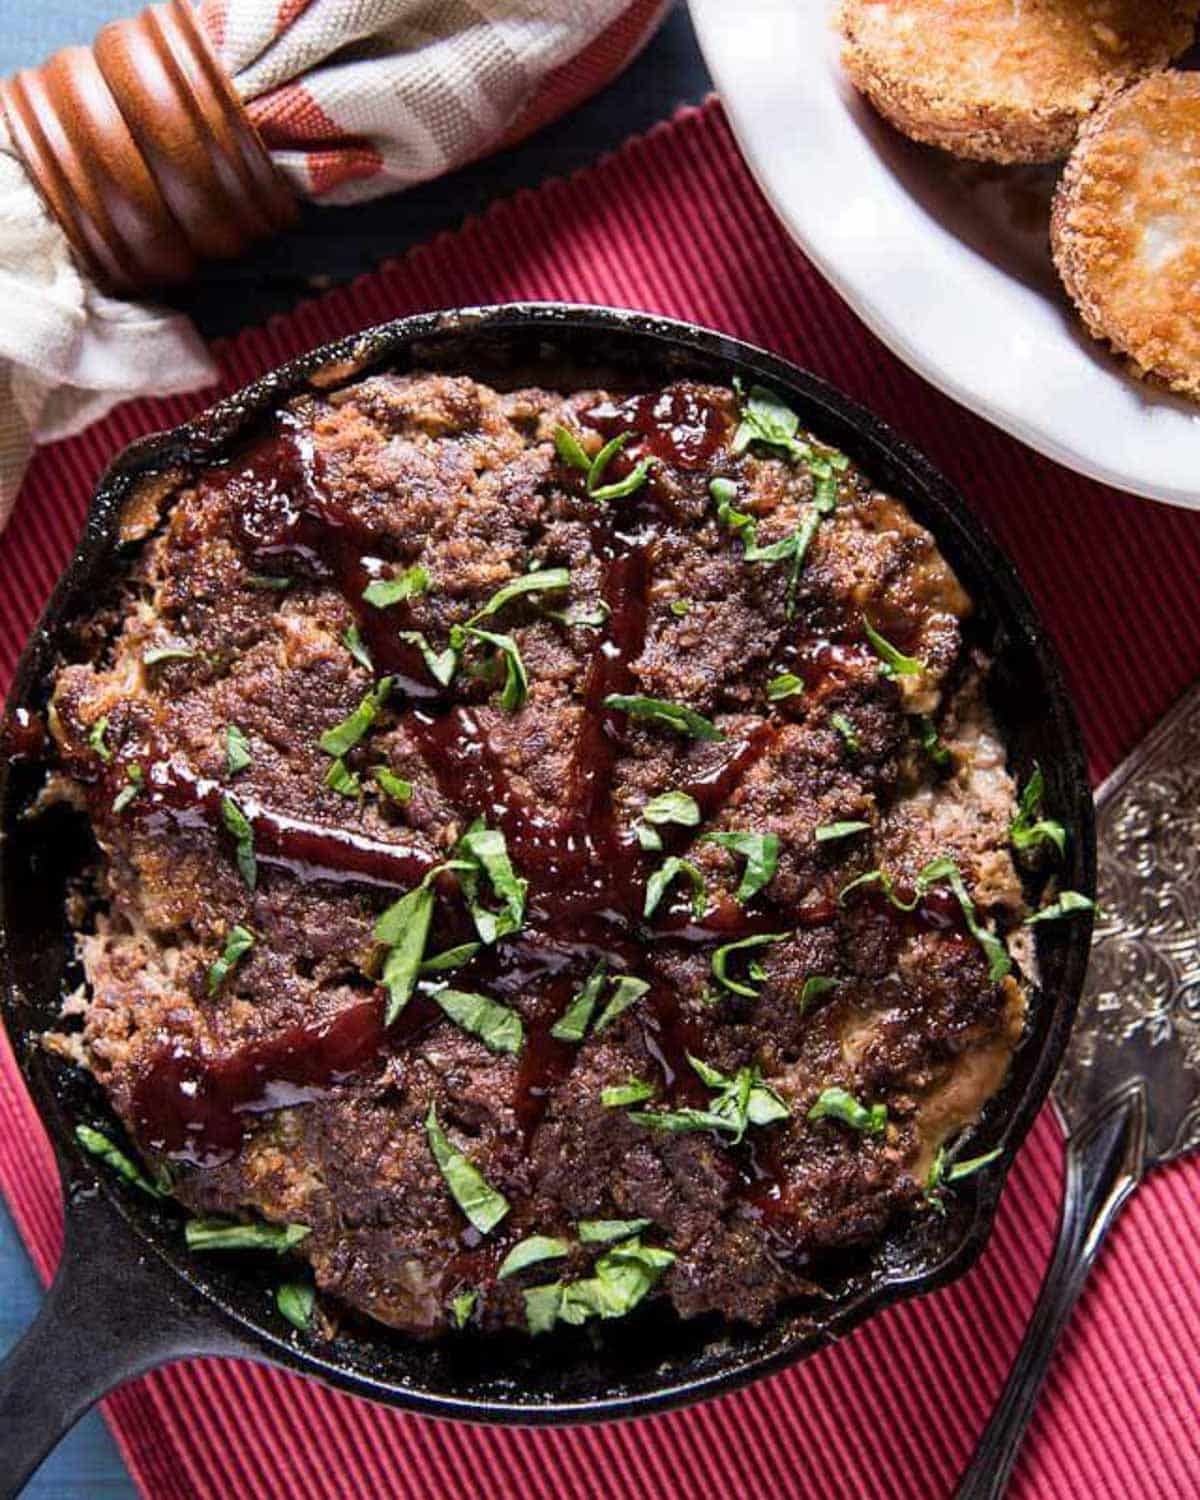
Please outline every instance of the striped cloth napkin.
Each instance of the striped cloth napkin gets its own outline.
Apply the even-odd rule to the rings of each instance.
[[[302,197],[333,204],[360,201],[425,181],[515,141],[582,101],[632,59],[653,30],[668,0],[202,0],[200,22],[276,163]],[[188,320],[161,308],[119,301],[101,293],[75,263],[64,235],[29,180],[0,117],[0,529],[6,523],[34,444],[77,433],[123,399],[150,391],[176,394],[215,382],[217,370]]]

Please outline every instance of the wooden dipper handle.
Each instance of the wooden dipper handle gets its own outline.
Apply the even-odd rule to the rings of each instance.
[[[0,103],[13,140],[36,186],[95,279],[108,291],[127,296],[188,279],[202,260],[233,257],[296,219],[296,203],[199,28],[188,0],[167,0],[132,18],[104,26],[91,48],[70,47],[0,83]]]

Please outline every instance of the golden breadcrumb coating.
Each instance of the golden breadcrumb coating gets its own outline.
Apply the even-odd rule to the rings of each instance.
[[[838,23],[846,44],[842,58],[854,84],[893,125],[914,139],[968,158],[1006,163],[1054,161],[1067,155],[1084,120],[1101,102],[1129,82],[1167,63],[1192,43],[1199,6],[1192,0],[842,0]]]
[[[1052,218],[1052,246],[1057,267],[1089,330],[1131,359],[1135,374],[1152,377],[1193,398],[1200,399],[1200,75],[1173,71],[1148,78],[1111,101],[1085,128],[1058,186]]]

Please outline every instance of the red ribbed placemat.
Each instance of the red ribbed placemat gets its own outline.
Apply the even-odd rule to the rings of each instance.
[[[554,298],[642,307],[711,325],[776,350],[828,378],[896,425],[955,480],[1015,558],[1066,658],[1097,778],[1114,765],[1200,672],[1200,517],[1115,494],[1060,469],[971,417],[910,374],[857,322],[786,239],[739,160],[717,104],[675,118],[583,175],[498,205],[481,220],[218,350],[231,389],[289,355],[342,333],[410,311],[516,299]],[[991,1245],[979,1266],[957,1286],[881,1316],[836,1348],[755,1388],[683,1413],[604,1428],[533,1432],[469,1429],[398,1415],[264,1367],[212,1361],[162,1370],[110,1398],[107,1413],[138,1482],[151,1497],[438,1497],[743,1497],[935,1497],[949,1494],[1016,1349],[1043,1267],[1056,1218],[1061,1157],[1057,1129],[1045,1113],[1010,1177]],[[1200,1301],[1196,1289],[1200,1170],[1186,1164],[1154,1175],[1120,1222],[1066,1338],[1019,1464],[1014,1495],[1092,1500],[1160,1493],[1200,1495],[1195,1399],[1200,1388]],[[92,482],[108,457],[137,434],[181,420],[200,400],[131,404],[88,433],[39,454],[0,550],[0,673],[6,683],[20,646],[77,535]],[[60,1209],[50,1153],[6,1049],[0,1059],[0,1182],[42,1274],[58,1257]]]

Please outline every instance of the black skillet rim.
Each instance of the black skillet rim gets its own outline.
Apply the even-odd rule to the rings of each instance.
[[[5,714],[36,701],[52,667],[54,634],[69,616],[68,604],[91,577],[120,564],[110,553],[116,517],[134,480],[172,465],[213,462],[253,419],[304,387],[317,371],[347,366],[346,379],[402,359],[414,345],[536,333],[552,344],[556,331],[651,345],[656,379],[674,355],[771,385],[792,398],[806,425],[846,449],[873,479],[910,505],[957,564],[965,556],[986,587],[975,599],[1015,631],[1016,646],[1031,654],[1048,695],[1042,709],[1058,741],[1056,810],[1066,814],[1074,835],[1069,881],[1079,890],[1094,895],[1095,859],[1092,802],[1081,736],[1066,690],[1061,662],[1015,569],[949,482],[917,451],[869,413],[818,378],[770,353],[716,331],[638,311],[562,303],[520,303],[408,316],[339,340],[287,362],[178,428],[139,439],[118,456],[96,486],[83,536],[18,663]],[[1006,1171],[1046,1096],[1066,1043],[1085,975],[1091,920],[1066,924],[1054,936],[1061,968],[1053,995],[1039,989],[1026,1046],[1032,1048],[1029,1076],[1009,1109],[988,1112],[976,1130],[980,1149],[1003,1143],[1006,1151],[999,1169],[966,1182],[954,1221],[962,1226],[957,1242],[923,1270],[881,1271],[870,1288],[800,1328],[785,1316],[764,1333],[727,1336],[727,1348],[696,1373],[643,1382],[637,1389],[615,1385],[590,1397],[524,1400],[426,1390],[353,1367],[281,1333],[278,1323],[239,1306],[196,1259],[151,1237],[127,1193],[78,1148],[55,1086],[54,1069],[13,1014],[20,999],[4,914],[0,911],[0,976],[3,1010],[19,1065],[70,1185],[98,1189],[125,1222],[131,1255],[150,1248],[167,1270],[203,1298],[227,1345],[231,1325],[244,1343],[245,1357],[266,1359],[357,1394],[424,1414],[469,1421],[535,1425],[617,1419],[647,1414],[730,1391],[794,1363],[889,1305],[948,1283],[970,1268],[987,1242]],[[0,815],[8,822],[12,765],[0,765]],[[0,838],[0,870],[8,841]]]

